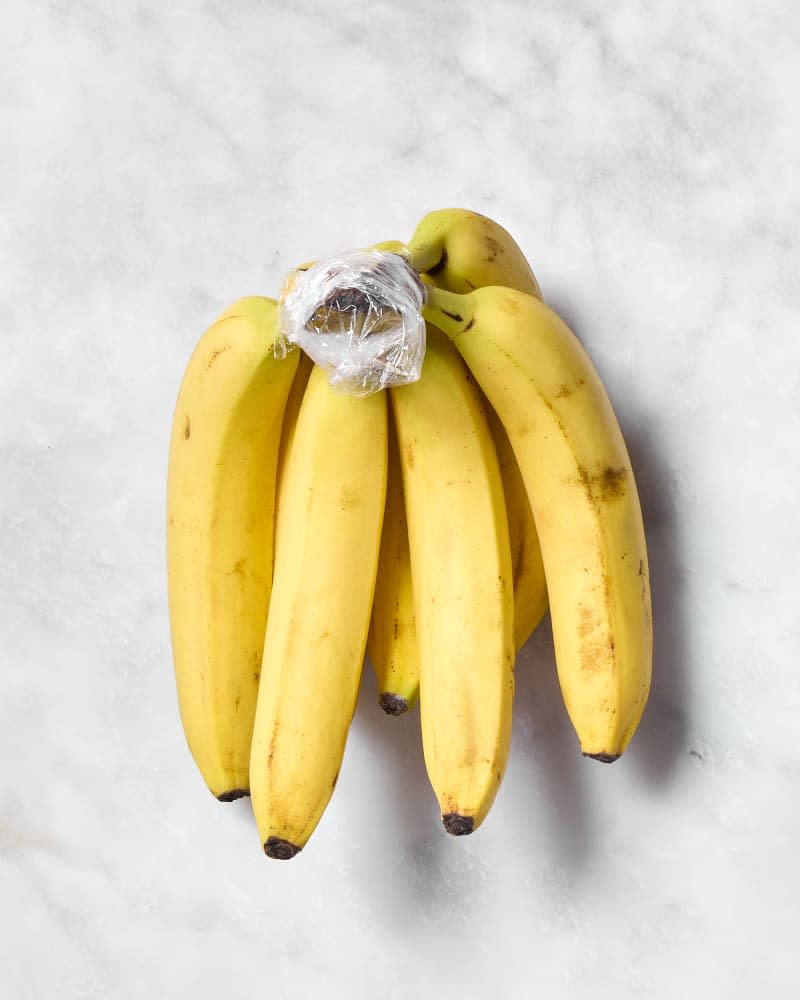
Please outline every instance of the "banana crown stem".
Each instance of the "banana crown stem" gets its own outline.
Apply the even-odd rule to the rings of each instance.
[[[460,294],[447,291],[426,283],[427,299],[422,308],[422,315],[429,322],[443,331],[446,335],[452,339],[471,326],[473,321],[475,305],[472,293]]]

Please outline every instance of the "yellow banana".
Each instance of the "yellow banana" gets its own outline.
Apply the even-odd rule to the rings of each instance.
[[[389,418],[389,457],[387,492],[377,576],[367,648],[376,676],[380,706],[390,715],[403,715],[418,699],[418,661],[408,534],[400,460],[393,417]]]
[[[278,457],[276,478],[278,493],[283,479],[287,456],[290,450],[298,416],[309,378],[314,365],[312,359],[299,348],[296,352],[299,356],[297,367],[291,386],[286,404]]]
[[[490,429],[496,448],[503,485],[510,536],[514,595],[514,637],[516,650],[520,650],[540,623],[548,609],[547,589],[541,551],[532,510],[518,464],[504,427],[491,406],[486,402],[486,410]]]
[[[253,296],[234,303],[205,333],[189,361],[178,395],[170,441],[167,496],[167,554],[170,621],[179,706],[188,744],[201,774],[214,795],[225,801],[247,794],[250,746],[272,576],[275,475],[284,409],[300,352],[295,351],[280,360],[271,351],[276,335],[276,302]]]
[[[488,217],[463,209],[443,209],[428,213],[419,223],[403,252],[413,269],[430,275],[439,287],[454,292],[466,292],[479,287],[501,285],[515,288],[541,298],[538,283],[524,255],[509,233],[497,223]]]
[[[649,692],[652,660],[652,622],[646,545],[639,500],[628,453],[610,402],[598,375],[581,344],[555,312],[533,297],[511,289],[485,288],[461,296],[431,287],[423,314],[451,338],[501,419],[513,447],[533,510],[546,574],[559,679],[565,703],[585,755],[612,762],[624,751],[638,724]]]
[[[402,715],[417,702],[419,673],[408,533],[399,461],[393,423],[390,418],[389,470],[386,507],[378,572],[367,650],[376,675],[380,706],[390,715]],[[522,478],[505,430],[488,402],[482,398],[497,453],[506,505],[511,549],[514,596],[514,637],[516,650],[521,649],[544,617],[548,606],[543,564],[532,512]]]
[[[417,383],[390,389],[400,451],[409,533],[419,665],[421,719],[425,762],[447,832],[458,835],[472,832],[483,821],[502,779],[509,746],[513,692],[513,605],[510,551],[502,485],[497,458],[477,388],[454,348],[440,331],[430,326],[422,377]]]
[[[380,560],[367,649],[376,674],[380,704],[388,714],[401,715],[415,703],[418,693],[418,669],[407,531],[399,468],[393,475],[393,446],[390,441],[390,470]],[[525,257],[510,235],[490,218],[458,209],[431,213],[422,220],[407,248],[397,241],[385,241],[368,248],[390,252],[406,252],[406,257],[431,260],[430,237],[441,249],[436,264],[449,253],[461,268],[460,284],[448,268],[434,266],[433,282],[442,287],[474,287],[478,285],[516,283],[519,288],[541,294]],[[492,418],[490,427],[498,452],[509,514],[515,601],[514,626],[516,647],[520,649],[547,611],[547,595],[534,521],[515,459],[501,424]],[[313,260],[296,268],[300,272],[315,264]],[[293,409],[291,396],[286,413]],[[492,408],[485,404],[489,417]]]
[[[358,399],[335,392],[328,384],[324,370],[315,366],[310,374],[284,464],[278,499],[275,541],[275,566],[251,756],[250,780],[252,804],[265,854],[273,858],[290,859],[306,844],[329,800],[339,772],[360,681],[376,575],[386,488],[387,464],[387,397],[383,392]]]
[[[404,253],[414,269],[427,270],[426,279],[437,287],[455,292],[464,292],[484,286],[508,286],[541,298],[539,286],[522,251],[507,231],[492,219],[464,209],[445,209],[429,213],[421,220]],[[539,545],[532,513],[513,452],[500,422],[496,420],[487,406],[491,430],[498,453],[506,498],[512,554],[515,604],[515,645],[520,650],[547,612],[548,601]]]

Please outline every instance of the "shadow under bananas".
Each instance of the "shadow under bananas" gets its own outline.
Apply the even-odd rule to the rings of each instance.
[[[591,853],[593,828],[592,802],[586,782],[586,762],[581,755],[577,739],[565,710],[557,678],[549,613],[517,656],[515,671],[515,694],[511,752],[506,780],[514,789],[515,809],[522,814],[517,817],[519,831],[528,831],[526,839],[542,847],[533,852],[538,866],[543,856],[550,859],[572,875],[582,870]]]
[[[687,628],[688,614],[684,573],[683,541],[667,463],[660,452],[658,435],[645,420],[623,429],[640,495],[648,550],[654,629],[653,681],[645,712],[629,749],[630,756],[639,764],[647,781],[660,784],[668,781],[691,752],[688,742],[691,719],[690,676],[690,653]]]
[[[369,790],[359,801],[358,806],[369,812],[369,819],[365,815],[362,829],[369,832],[369,849],[363,853],[359,861],[363,877],[361,882],[371,895],[370,906],[389,925],[407,929],[417,918],[421,905],[424,910],[435,899],[447,877],[447,837],[442,828],[437,802],[425,771],[418,704],[403,716],[390,717],[379,706],[374,672],[368,659],[365,663],[352,729],[362,751],[369,754]]]

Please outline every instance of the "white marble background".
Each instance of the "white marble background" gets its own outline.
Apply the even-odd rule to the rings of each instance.
[[[347,998],[466,997],[621,998],[796,996],[800,818],[798,562],[800,290],[798,286],[800,15],[792,2],[671,2],[322,3],[5,0],[0,37],[0,275],[2,489],[0,493],[0,993],[5,998]],[[652,701],[627,756],[611,769],[582,759],[558,698],[547,624],[521,655],[511,765],[491,816],[474,838],[447,839],[424,775],[416,716],[392,721],[380,713],[367,675],[336,796],[306,851],[288,865],[263,858],[246,800],[223,807],[203,790],[180,733],[168,642],[164,561],[164,480],[169,423],[181,373],[197,337],[227,303],[245,293],[276,294],[283,271],[301,259],[409,235],[425,210],[453,205],[477,208],[505,223],[531,258],[545,294],[585,340],[615,401],[639,478],[651,553],[657,644]]]

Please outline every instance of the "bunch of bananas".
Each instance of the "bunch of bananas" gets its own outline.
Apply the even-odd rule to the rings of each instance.
[[[503,776],[510,742],[515,654],[550,609],[558,676],[567,711],[586,757],[612,762],[624,751],[643,713],[651,678],[652,638],[648,566],[641,512],[629,456],[607,394],[584,348],[555,312],[543,304],[536,278],[512,237],[494,221],[463,209],[427,214],[408,243],[375,244],[402,256],[426,284],[427,347],[420,380],[359,398],[337,392],[302,350],[273,351],[279,337],[276,301],[253,296],[234,303],[203,335],[189,363],[177,400],[169,453],[167,550],[171,632],[181,718],[191,752],[211,792],[225,802],[250,793],[262,845],[268,857],[289,859],[304,847],[332,796],[343,756],[367,650],[376,674],[380,704],[391,716],[403,713],[419,699],[424,759],[447,832],[457,835],[473,832],[486,816]]]

